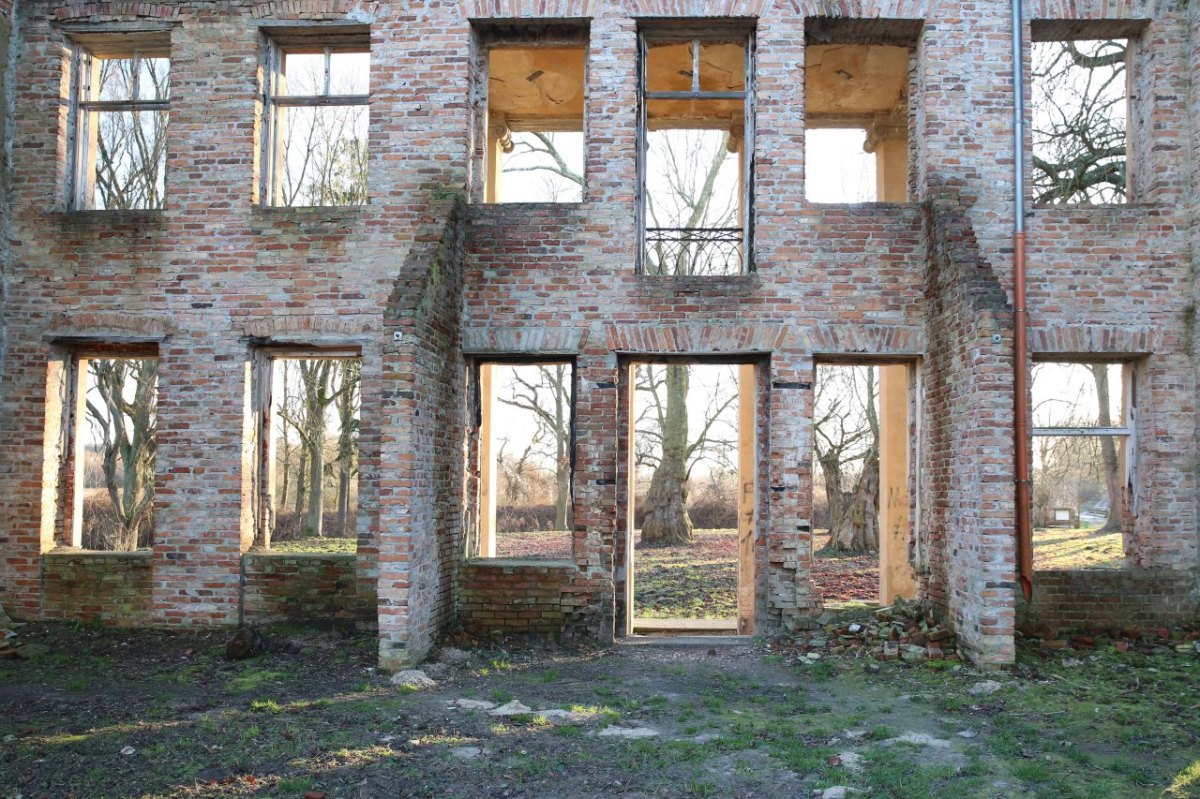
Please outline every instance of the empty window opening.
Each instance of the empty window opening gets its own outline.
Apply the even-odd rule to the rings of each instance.
[[[585,33],[550,31],[539,42],[522,44],[489,36],[485,51],[487,83],[487,94],[484,202],[581,203],[584,190],[584,113],[586,54]]]
[[[627,597],[632,632],[657,633],[669,632],[752,633],[754,621],[754,491],[755,367],[751,365],[651,363],[632,365],[631,527],[627,549]]]
[[[571,559],[572,555],[573,501],[573,365],[568,362],[539,363],[485,363],[480,366],[481,423],[480,428],[481,517],[480,556],[486,557]]]
[[[1036,203],[1087,204],[1123,203],[1128,199],[1127,148],[1128,124],[1128,39],[1081,39],[1060,41],[1034,41],[1031,46],[1032,86],[1033,190]]]
[[[72,58],[73,126],[71,206],[75,208],[103,210],[150,210],[164,208],[167,140],[170,99],[169,40],[165,34],[132,34],[93,38],[83,37],[74,43]]]
[[[876,201],[879,196],[877,182],[877,157],[864,149],[868,134],[863,128],[809,129],[805,139],[806,197],[812,203],[855,203]]]
[[[309,42],[295,37],[268,40],[263,102],[265,195],[267,205],[288,206],[353,206],[367,203],[370,52],[365,31],[341,37],[308,35]]]
[[[359,458],[359,424],[361,404],[361,360],[358,356],[297,353],[270,358],[270,410],[267,434],[267,529],[259,545],[277,550],[317,552],[355,552],[357,547],[357,525]]]
[[[1134,417],[1132,368],[1120,363],[1037,362],[1032,369],[1033,435],[1033,473],[1032,500],[1034,569],[1088,569],[1124,567],[1131,553],[1132,511],[1130,503],[1134,459],[1131,450]]]
[[[910,68],[920,27],[914,20],[860,20],[813,18],[806,22],[805,77],[806,118],[805,172],[806,200],[817,203],[902,202],[908,200]]]
[[[749,34],[689,37],[642,34],[640,147],[641,213],[644,246],[641,269],[647,274],[668,276],[733,275],[748,271],[751,234],[749,207],[752,143],[752,123],[748,99],[752,95],[753,49]]]
[[[917,593],[910,549],[912,538],[909,477],[910,435],[910,369],[907,365],[817,364],[814,413],[813,524],[813,579],[827,605],[892,603],[897,596],[911,600]]]
[[[71,545],[89,550],[128,551],[153,548],[155,524],[154,511],[157,414],[156,403],[158,360],[153,357],[112,357],[102,354],[80,354],[75,360],[76,370],[74,406]]]

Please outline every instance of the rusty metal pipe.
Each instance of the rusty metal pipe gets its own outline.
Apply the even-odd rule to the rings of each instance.
[[[1014,253],[1013,276],[1014,334],[1014,417],[1016,531],[1018,576],[1024,598],[1031,599],[1033,584],[1031,485],[1029,366],[1027,333],[1026,264],[1024,137],[1023,25],[1021,0],[1013,0],[1011,4],[1012,14],[1012,63],[1014,94],[1013,143],[1014,171],[1014,226],[1013,239]]]

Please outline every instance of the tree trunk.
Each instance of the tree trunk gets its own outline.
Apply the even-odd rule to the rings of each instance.
[[[1096,533],[1109,533],[1124,530],[1124,494],[1116,443],[1112,436],[1104,436],[1099,438],[1102,459],[1103,477],[1109,498],[1109,510],[1106,522]],[[1089,367],[1095,380],[1098,403],[1098,424],[1102,427],[1113,427],[1110,410],[1110,389],[1107,364],[1094,364]]]
[[[842,478],[840,458],[840,450],[831,449],[818,456],[818,462],[821,468],[825,483],[829,517],[829,528],[831,532],[840,527],[846,506],[846,495],[842,487]]]
[[[338,535],[345,537],[347,531],[350,479],[350,473],[349,466],[343,463],[339,469],[339,475],[337,505],[337,519]]]
[[[307,511],[305,534],[317,537],[323,537],[323,520],[324,486],[323,480],[324,464],[323,430],[319,438],[315,436],[313,444],[310,448],[309,461],[309,485]]]
[[[566,423],[567,410],[566,406],[567,398],[564,384],[567,377],[567,366],[560,365],[555,368],[554,381],[554,393],[556,474],[555,523],[554,530],[568,530],[569,482],[570,466],[567,451],[568,441],[570,433]]]
[[[293,513],[296,519],[300,519],[307,505],[307,486],[308,482],[307,473],[309,449],[301,439],[299,446],[299,461],[297,469],[295,502],[293,508]]]
[[[653,476],[646,498],[642,528],[642,544],[649,546],[669,546],[692,543],[693,526],[686,508],[687,494],[688,415],[687,402],[689,373],[686,365],[667,365],[665,378],[667,397],[662,436],[662,458]]]
[[[838,525],[831,527],[831,549],[843,552],[875,552],[879,547],[878,510],[880,477],[878,456],[874,452],[864,461],[863,470],[849,504]]]

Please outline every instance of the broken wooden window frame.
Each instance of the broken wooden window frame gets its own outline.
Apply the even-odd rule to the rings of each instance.
[[[568,463],[568,503],[574,510],[576,501],[576,460],[578,385],[579,368],[573,356],[555,354],[543,356],[534,355],[480,356],[473,361],[471,372],[473,377],[472,406],[472,434],[475,440],[478,484],[474,500],[476,511],[476,534],[473,542],[468,543],[466,557],[490,560],[497,559],[496,548],[498,538],[496,488],[497,465],[492,453],[493,421],[496,392],[491,366],[567,366],[570,391],[567,449]],[[554,557],[540,558],[548,562],[574,559],[574,524],[568,524],[571,546],[565,558]]]
[[[170,111],[170,27],[157,27],[146,29],[77,27],[69,26],[67,30],[69,37],[70,72],[68,127],[68,172],[66,206],[69,210],[142,211],[159,211],[165,206],[165,191],[160,205],[133,209],[94,208],[97,152],[94,140],[99,134],[99,114],[109,112],[126,112],[134,114]],[[132,83],[129,100],[100,100],[92,95],[99,92],[99,61],[132,58]],[[146,58],[168,60],[168,93],[166,99],[140,100],[141,61]],[[164,187],[166,157],[164,153]],[[169,118],[163,126],[169,126]]]
[[[369,30],[362,26],[321,26],[313,28],[263,28],[264,40],[262,51],[262,79],[260,83],[261,127],[261,204],[271,208],[322,207],[294,205],[283,202],[283,171],[285,167],[286,146],[278,123],[279,111],[291,108],[370,107],[371,93],[342,95],[330,94],[332,55],[343,53],[371,53]],[[323,83],[321,93],[308,95],[289,94],[286,89],[285,60],[288,53],[324,53]],[[365,205],[369,200],[365,197],[363,202],[346,207]]]
[[[738,273],[703,276],[707,279],[749,274],[755,271],[753,239],[754,227],[754,117],[756,34],[752,21],[738,21],[725,25],[714,22],[680,20],[668,25],[648,24],[638,29],[637,91],[637,158],[636,223],[638,239],[635,273],[648,275],[647,248],[653,231],[668,235],[673,232],[684,239],[696,233],[711,235],[715,241],[729,242],[737,238],[740,266]],[[688,100],[693,101],[740,100],[742,104],[742,121],[740,179],[740,226],[727,228],[649,228],[646,210],[647,196],[647,163],[649,151],[649,103],[655,100]],[[728,42],[739,39],[744,49],[744,85],[741,91],[705,91],[700,88],[700,53],[702,44]],[[691,43],[692,49],[692,87],[686,91],[649,91],[648,59],[651,44]]]
[[[250,439],[246,445],[254,452],[249,467],[254,470],[250,480],[254,487],[250,510],[253,548],[270,551],[276,521],[275,492],[276,454],[274,431],[274,375],[276,362],[287,360],[357,360],[361,363],[363,359],[361,346],[353,345],[310,346],[294,344],[267,344],[254,347],[250,358],[251,380],[250,410],[253,415],[246,432]],[[359,388],[361,401],[361,382]]]

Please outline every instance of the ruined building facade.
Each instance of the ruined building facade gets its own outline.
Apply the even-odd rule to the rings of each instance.
[[[892,488],[898,560],[953,626],[964,653],[984,665],[1011,663],[1019,611],[1066,624],[1183,623],[1196,618],[1198,590],[1196,276],[1200,253],[1200,4],[1169,0],[1026,0],[1025,52],[1031,39],[1123,37],[1129,41],[1127,202],[1028,206],[1030,356],[1035,360],[1121,363],[1130,376],[1124,474],[1130,494],[1122,569],[1035,573],[1033,604],[1022,606],[1016,572],[1013,379],[1013,90],[1009,3],[950,0],[184,0],[177,2],[3,0],[3,290],[0,329],[0,602],[13,617],[86,620],[137,626],[195,626],[306,617],[377,625],[383,667],[417,660],[453,624],[609,641],[628,633],[630,364],[702,358],[738,365],[744,377],[742,466],[747,630],[768,634],[797,628],[823,607],[811,578],[814,364],[845,361],[897,367],[901,450]],[[641,41],[743,40],[748,72],[707,100],[743,103],[728,129],[742,165],[737,269],[728,274],[653,274],[643,250],[641,134],[647,100]],[[357,556],[326,559],[260,551],[263,361],[284,350],[352,352],[362,362]],[[542,562],[481,558],[480,365],[523,359],[569,362],[574,380],[572,557]],[[371,53],[366,202],[293,207],[273,202],[266,112],[270,42],[364,42]],[[153,549],[127,553],[91,553],[72,546],[72,429],[80,357],[131,352],[158,360]],[[581,202],[493,203],[498,114],[487,114],[487,54],[492,48],[558,46],[582,46],[583,189]],[[79,190],[79,55],[140,51],[171,60],[162,207],[98,211]],[[903,115],[868,108],[880,142],[880,202],[828,204],[807,201],[805,146],[820,77],[806,60],[819,45],[904,47],[903,69],[879,73],[901,85]]]

